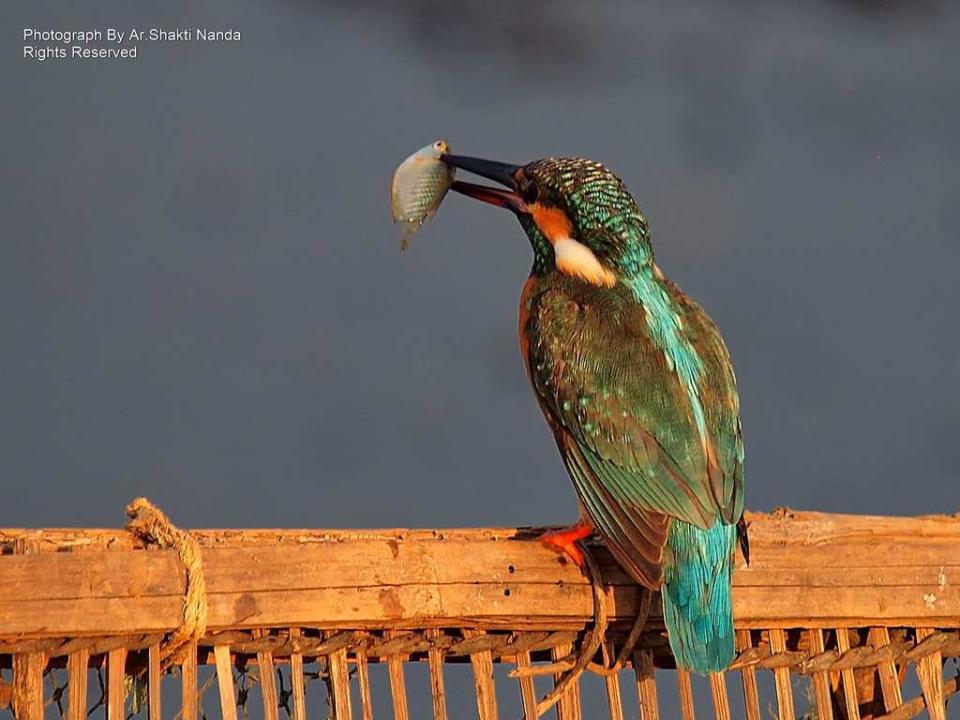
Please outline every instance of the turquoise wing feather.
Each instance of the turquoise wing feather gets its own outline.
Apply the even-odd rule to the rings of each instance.
[[[627,288],[599,289],[555,273],[531,280],[521,317],[521,334],[533,387],[552,429],[583,506],[619,561],[643,583],[655,588],[662,581],[662,554],[671,517],[706,530],[720,518],[733,524],[742,512],[742,452],[735,384],[727,352],[719,333],[699,307],[680,293],[684,340],[693,343],[704,365],[704,382],[698,390],[709,437],[700,437],[688,395],[665,354],[652,338],[645,310]]]

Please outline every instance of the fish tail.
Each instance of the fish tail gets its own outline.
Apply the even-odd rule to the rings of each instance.
[[[668,554],[665,566],[665,581],[662,593],[665,620],[670,644],[678,667],[704,674],[725,669],[733,661],[735,650],[732,611],[731,576],[737,527],[717,521],[712,528],[704,530],[690,523],[674,520],[671,524],[667,541]]]

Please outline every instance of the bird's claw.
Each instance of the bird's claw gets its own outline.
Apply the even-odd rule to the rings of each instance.
[[[581,521],[571,527],[556,531],[547,531],[539,537],[539,541],[547,547],[559,552],[565,556],[579,568],[584,568],[584,556],[577,543],[591,534],[593,530],[592,526]]]

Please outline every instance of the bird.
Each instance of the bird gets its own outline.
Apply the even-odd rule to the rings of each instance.
[[[677,666],[701,674],[724,670],[735,655],[731,582],[737,541],[748,558],[749,546],[744,518],[744,454],[738,393],[730,353],[717,327],[704,310],[663,273],[655,262],[648,222],[621,179],[598,162],[580,158],[550,157],[519,165],[445,153],[440,158],[446,165],[496,182],[500,187],[454,180],[451,190],[514,212],[534,251],[531,272],[520,294],[519,343],[529,382],[553,436],[578,497],[579,519],[572,527],[543,534],[540,540],[582,568],[584,557],[577,543],[595,532],[631,578],[652,591],[660,589],[668,638]]]

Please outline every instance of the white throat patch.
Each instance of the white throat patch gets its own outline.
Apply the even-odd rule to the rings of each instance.
[[[594,285],[604,287],[613,287],[616,283],[616,278],[613,272],[603,266],[590,248],[568,236],[563,236],[553,242],[556,266],[562,272],[568,275],[579,278]]]

